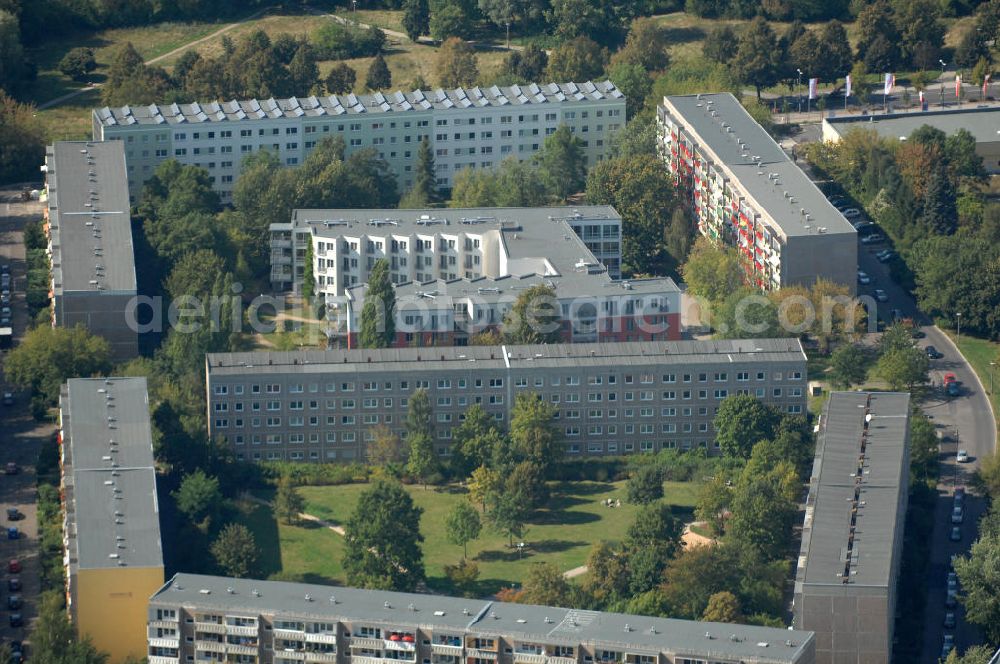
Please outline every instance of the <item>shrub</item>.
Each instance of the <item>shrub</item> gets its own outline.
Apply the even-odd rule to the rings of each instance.
[[[312,33],[311,42],[316,51],[317,58],[321,60],[335,60],[374,56],[381,53],[386,41],[386,35],[377,27],[361,28],[355,25],[343,24],[334,21],[330,21]]]

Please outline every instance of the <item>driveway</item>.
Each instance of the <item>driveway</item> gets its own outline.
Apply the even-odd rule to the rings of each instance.
[[[4,520],[0,543],[0,584],[5,598],[0,606],[0,638],[24,640],[27,631],[24,627],[10,628],[6,597],[10,594],[7,590],[7,561],[12,558],[20,559],[23,569],[19,576],[23,586],[19,593],[25,602],[21,612],[27,625],[36,614],[36,602],[40,589],[39,578],[35,464],[42,444],[54,431],[54,425],[36,423],[31,416],[27,394],[16,394],[14,406],[0,407],[2,426],[0,433],[0,466],[12,461],[18,465],[19,473],[15,475],[0,475],[0,517]],[[26,278],[22,232],[23,226],[28,220],[40,218],[43,206],[37,201],[24,203],[15,199],[21,188],[0,189],[0,262],[10,265],[14,283],[12,303],[15,345],[27,327],[28,318],[24,296]],[[24,518],[15,522],[6,521],[6,509],[15,506]],[[16,525],[22,536],[16,540],[6,539],[6,526]]]

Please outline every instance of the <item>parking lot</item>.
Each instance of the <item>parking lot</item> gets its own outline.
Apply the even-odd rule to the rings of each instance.
[[[40,590],[38,568],[38,532],[36,502],[35,464],[42,442],[51,436],[55,428],[51,423],[39,424],[31,417],[27,396],[13,392],[13,404],[1,405],[2,429],[0,433],[0,467],[4,470],[11,461],[17,465],[18,473],[0,475],[0,518],[6,519],[0,534],[0,636],[5,640],[24,640],[28,626],[36,614],[36,601]],[[42,207],[38,201],[21,202],[18,198],[19,189],[0,189],[0,264],[9,265],[13,284],[11,305],[15,340],[24,334],[29,319],[24,298],[25,264],[21,229],[28,220],[40,218]],[[24,603],[16,612],[22,615],[25,626],[11,627],[9,601],[10,595],[18,595]],[[16,574],[10,574],[8,562],[17,559],[22,571]],[[6,511],[14,507],[22,517],[15,521],[8,520]],[[13,593],[10,589],[10,577],[17,577],[22,589]],[[8,527],[17,527],[18,539],[8,539]],[[4,393],[10,389],[3,378]]]

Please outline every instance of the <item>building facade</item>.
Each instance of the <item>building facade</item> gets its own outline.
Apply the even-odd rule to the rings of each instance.
[[[626,123],[626,97],[609,81],[597,82],[438,90],[298,98],[104,108],[93,110],[92,126],[94,140],[121,139],[125,144],[131,195],[134,201],[159,164],[170,158],[206,168],[223,201],[228,203],[244,157],[261,150],[274,151],[283,165],[299,165],[323,137],[341,136],[348,154],[364,148],[374,148],[396,174],[402,191],[414,185],[412,171],[421,139],[427,138],[434,153],[438,187],[450,190],[455,175],[464,168],[492,168],[508,157],[529,158],[542,147],[545,137],[564,123],[581,139],[588,163],[595,163],[608,153],[610,137]]]
[[[813,664],[815,639],[811,633],[766,627],[690,621],[459,598],[326,586],[178,574],[150,598],[148,612],[148,664],[179,664],[212,661],[246,664],[298,664],[304,662],[370,664],[577,664]]]
[[[751,117],[733,95],[724,93],[664,97],[657,113],[658,151],[684,194],[701,233],[726,246],[735,247],[742,258],[748,282],[765,291],[789,285],[811,286],[819,278],[845,286],[855,292],[858,248],[856,231],[758,123]]]
[[[107,340],[115,359],[128,359],[138,354],[138,334],[135,326],[129,322],[129,313],[136,296],[136,279],[124,150],[121,141],[103,142],[60,142],[48,147],[46,155],[46,202],[44,214],[51,268],[51,297],[54,326],[67,327],[81,325],[90,332]]]
[[[794,592],[794,627],[816,633],[816,660],[818,664],[886,664],[891,661],[894,632],[897,584],[900,570],[909,482],[909,393],[838,392],[831,395],[822,417],[808,496]]]
[[[517,393],[534,392],[557,409],[556,420],[568,457],[702,448],[717,453],[712,424],[719,403],[730,394],[749,393],[787,413],[804,413],[806,402],[806,357],[798,339],[739,340],[538,345],[210,354],[206,357],[209,436],[227,441],[238,459],[249,461],[282,460],[324,462],[363,460],[376,427],[383,426],[403,437],[408,398],[416,388],[427,389],[434,410],[435,446],[439,455],[449,456],[453,429],[460,424],[468,407],[477,403],[502,427],[506,429]]]
[[[475,333],[497,328],[521,293],[538,284],[552,289],[556,296],[551,308],[560,319],[561,337],[566,342],[678,340],[681,336],[679,287],[669,278],[618,281],[621,261],[621,218],[611,206],[582,206],[574,207],[419,210],[295,210],[290,224],[271,224],[272,284],[300,291],[307,257],[311,255],[316,294],[325,298],[331,340],[337,345],[356,347],[369,274],[378,259],[387,260],[396,292],[395,346],[465,345]]]
[[[854,129],[874,130],[880,137],[893,139],[904,140],[917,129],[925,125],[933,127],[951,135],[961,129],[967,130],[975,138],[976,154],[982,158],[986,173],[1000,174],[1000,134],[996,131],[1000,124],[1000,107],[993,107],[954,109],[915,113],[900,113],[859,116],[849,116],[825,118],[822,124],[822,137],[824,141],[837,142]]]
[[[164,573],[151,431],[145,378],[70,379],[61,390],[59,427],[62,505],[64,517],[64,564],[66,572],[66,600],[70,617],[81,636],[89,636],[98,650],[109,653],[112,662],[123,662],[126,658],[141,659],[147,650],[145,617],[148,597],[163,585]]]

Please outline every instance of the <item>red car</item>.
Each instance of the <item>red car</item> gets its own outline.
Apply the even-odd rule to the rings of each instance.
[[[952,383],[957,382],[957,378],[954,373],[949,372],[949,373],[944,374],[943,379],[943,384],[946,386]]]
[[[16,559],[10,559],[8,565],[8,572],[12,574],[16,574],[21,572],[22,568],[21,563]]]

